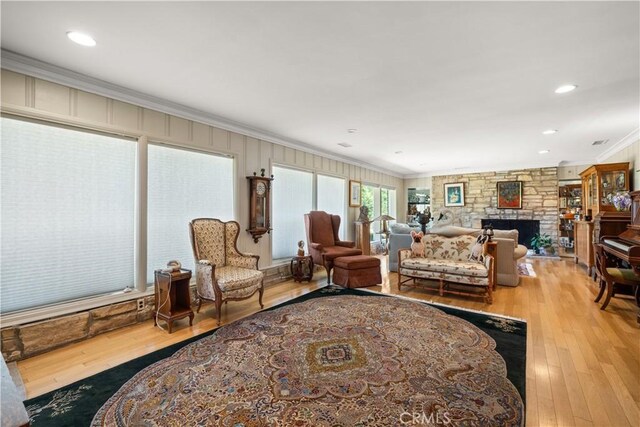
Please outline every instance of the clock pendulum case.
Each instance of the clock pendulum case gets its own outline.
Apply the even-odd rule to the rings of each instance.
[[[273,176],[269,177],[264,176],[264,169],[261,169],[261,176],[254,175],[245,177],[249,180],[249,227],[246,231],[252,235],[255,243],[257,243],[264,233],[270,233],[271,229],[270,224],[270,203],[271,183],[274,179]]]

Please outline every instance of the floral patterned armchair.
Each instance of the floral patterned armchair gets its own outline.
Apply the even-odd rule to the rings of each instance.
[[[223,222],[217,219],[207,218],[193,219],[189,224],[191,240],[196,266],[196,275],[197,293],[199,300],[197,312],[199,312],[203,300],[214,301],[216,306],[217,322],[220,325],[222,303],[231,300],[241,300],[249,298],[259,291],[259,305],[263,308],[262,300],[264,288],[263,278],[264,274],[258,270],[259,255],[241,254],[236,247],[240,227],[237,221]]]

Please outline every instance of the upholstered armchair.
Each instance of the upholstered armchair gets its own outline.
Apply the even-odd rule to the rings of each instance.
[[[323,211],[313,211],[304,215],[308,248],[315,264],[323,265],[327,272],[327,283],[331,283],[330,277],[334,259],[343,256],[362,255],[362,250],[355,248],[355,243],[351,241],[343,241],[339,239],[340,216],[329,214]]]
[[[191,241],[196,265],[196,275],[197,293],[199,300],[197,311],[198,313],[204,300],[213,301],[216,307],[217,323],[220,325],[222,303],[231,300],[241,300],[249,298],[259,291],[259,305],[263,308],[262,300],[264,287],[263,282],[263,273],[258,270],[259,255],[241,254],[237,248],[237,241],[240,229],[239,225],[236,221],[223,222],[217,219],[207,218],[199,218],[191,221],[189,225]]]

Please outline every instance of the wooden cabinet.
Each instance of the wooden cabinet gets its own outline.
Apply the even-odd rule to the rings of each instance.
[[[422,188],[407,188],[407,194],[408,198],[407,203],[407,223],[416,223],[418,215],[426,212],[424,211],[431,208],[431,200],[430,189]]]
[[[585,213],[593,217],[601,212],[615,212],[616,210],[609,198],[618,192],[629,191],[629,162],[622,163],[600,164],[589,167],[580,174],[582,180],[583,208]]]
[[[559,248],[559,256],[573,257],[575,244],[574,225],[573,221],[576,215],[582,207],[582,183],[566,182],[559,184],[559,220],[558,224]]]
[[[188,316],[190,327],[192,325],[194,314],[191,308],[190,289],[191,270],[184,270],[169,272],[162,270],[155,270],[155,306],[157,311],[157,315],[154,319],[154,325],[160,318],[168,323],[168,332],[172,333],[172,325],[174,321]]]
[[[593,221],[581,221],[575,220],[574,224],[575,242],[574,240],[575,258],[575,262],[586,266],[588,270],[588,274],[590,275],[594,266],[594,258],[592,241],[593,231]]]

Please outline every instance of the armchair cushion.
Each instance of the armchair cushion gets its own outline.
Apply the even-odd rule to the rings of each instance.
[[[333,246],[327,249],[323,254],[323,258],[325,262],[327,261],[331,261],[336,258],[345,256],[362,255],[362,250],[355,248],[347,248],[339,246]]]
[[[402,266],[410,269],[419,268],[426,268],[428,265],[428,270],[436,272],[477,277],[488,277],[488,269],[483,263],[445,259],[410,258],[408,258],[402,262]]]
[[[354,248],[355,246],[355,242],[351,241],[336,241],[335,244],[335,246],[345,247],[350,248]]]
[[[233,266],[226,266],[216,269],[216,279],[220,288],[223,293],[227,294],[232,291],[250,287],[255,287],[260,286],[263,277],[263,273],[261,271]]]

